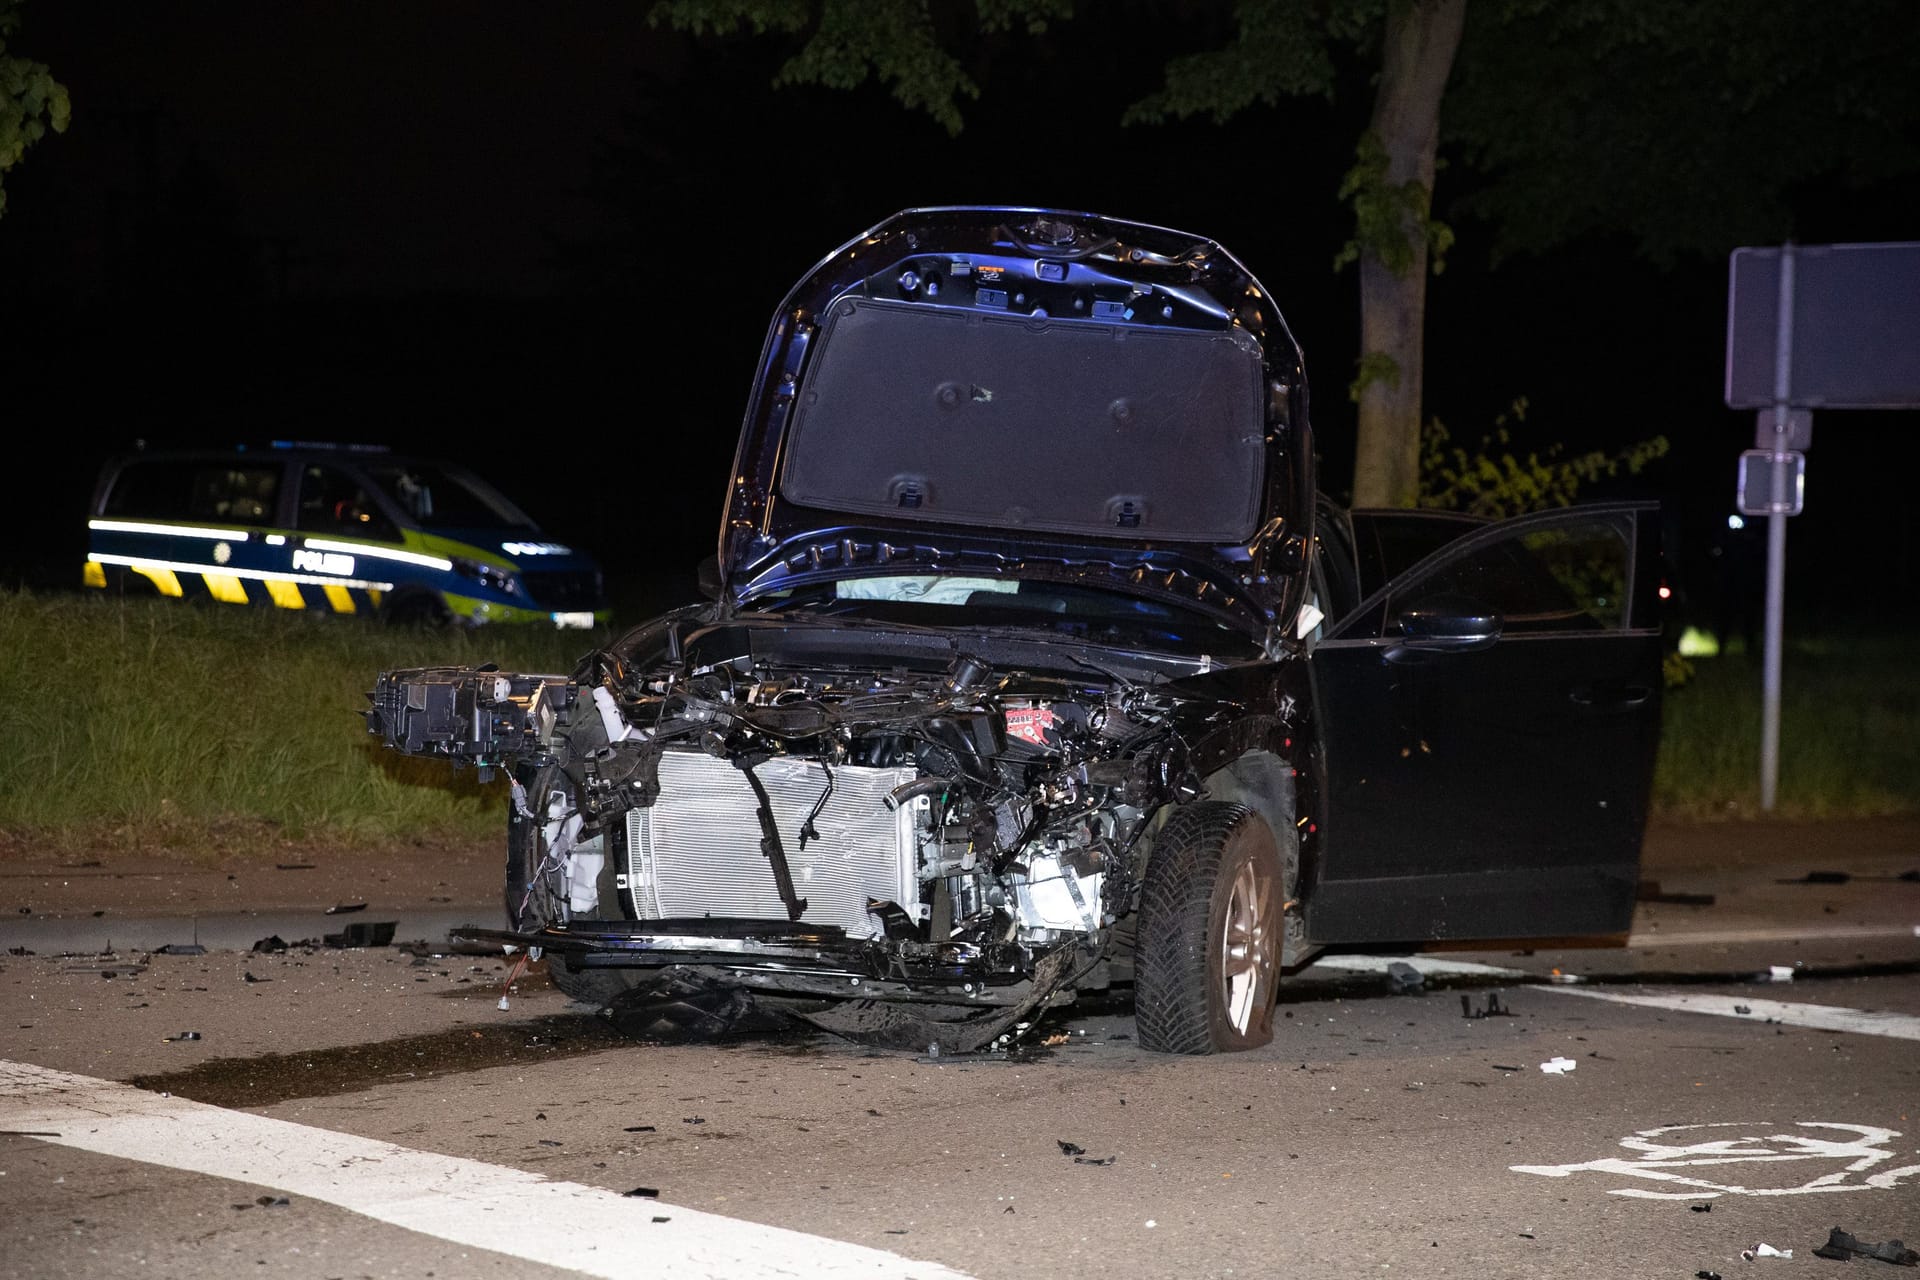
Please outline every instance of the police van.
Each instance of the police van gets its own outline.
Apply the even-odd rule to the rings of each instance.
[[[375,446],[276,441],[267,446],[199,451],[143,451],[116,457],[104,466],[91,503],[85,582],[89,587],[170,597],[377,616],[398,622],[481,624],[522,621],[585,629],[608,620],[600,568],[591,557],[547,538],[529,517],[480,477],[450,462],[397,455]]]

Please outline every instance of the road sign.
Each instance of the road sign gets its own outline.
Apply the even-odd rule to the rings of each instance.
[[[1770,449],[1746,450],[1740,455],[1736,489],[1736,506],[1741,515],[1797,515],[1802,511],[1804,495],[1805,454],[1797,451],[1775,452]]]
[[[1737,249],[1731,254],[1725,400],[1730,408],[1768,408],[1780,403],[1820,408],[1920,408],[1920,242],[1820,245]],[[1781,308],[1783,258],[1791,254],[1787,308]],[[1779,359],[1783,330],[1789,347],[1784,369]]]

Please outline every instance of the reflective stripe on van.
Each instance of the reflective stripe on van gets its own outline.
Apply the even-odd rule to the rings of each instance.
[[[119,566],[148,580],[161,595],[176,598],[203,594],[222,603],[271,605],[291,609],[316,608],[344,614],[378,610],[385,593],[393,589],[392,583],[357,579],[330,579],[314,575],[209,566],[128,556],[96,553],[89,555],[84,575],[86,586],[106,588],[105,566]]]

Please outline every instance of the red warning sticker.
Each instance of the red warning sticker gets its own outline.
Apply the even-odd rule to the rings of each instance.
[[[1047,736],[1054,726],[1056,719],[1052,710],[1044,705],[1024,708],[1008,708],[1005,713],[1007,734],[1011,738],[1016,738],[1043,747],[1048,745]]]

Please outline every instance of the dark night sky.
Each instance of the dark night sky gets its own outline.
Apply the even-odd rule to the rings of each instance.
[[[1347,485],[1353,416],[1344,394],[1358,342],[1354,278],[1329,270],[1347,225],[1333,194],[1366,110],[1362,72],[1339,98],[1254,110],[1231,124],[1119,129],[1121,110],[1153,87],[1170,45],[1113,23],[1069,22],[1040,50],[1016,41],[987,49],[986,92],[957,140],[870,87],[853,93],[769,88],[783,53],[769,42],[697,43],[646,25],[647,0],[413,0],[400,4],[30,0],[13,50],[49,63],[74,96],[73,129],[40,144],[8,178],[10,212],[0,222],[0,413],[33,534],[0,556],[7,581],[73,583],[84,545],[83,504],[101,457],[133,441],[216,443],[287,435],[382,442],[458,455],[497,480],[555,532],[594,548],[627,598],[650,601],[688,589],[693,561],[710,549],[749,372],[773,307],[819,255],[900,207],[937,203],[1052,204],[1179,226],[1222,240],[1272,288],[1306,350],[1329,488]],[[1730,509],[1734,455],[1750,441],[1751,418],[1721,408],[1725,256],[1658,270],[1607,244],[1489,266],[1485,228],[1460,222],[1461,242],[1430,292],[1428,406],[1466,436],[1517,395],[1529,396],[1539,438],[1584,444],[1668,434],[1676,456],[1638,489],[1667,498],[1691,546]],[[1913,415],[1834,415],[1817,418],[1807,514],[1794,524],[1795,602],[1842,606],[1833,565],[1862,559],[1913,591],[1916,548],[1889,481],[1920,464]],[[1908,201],[1882,196],[1810,203],[1800,232],[1807,241],[1920,238]],[[1440,206],[1471,174],[1458,166],[1441,177]]]

